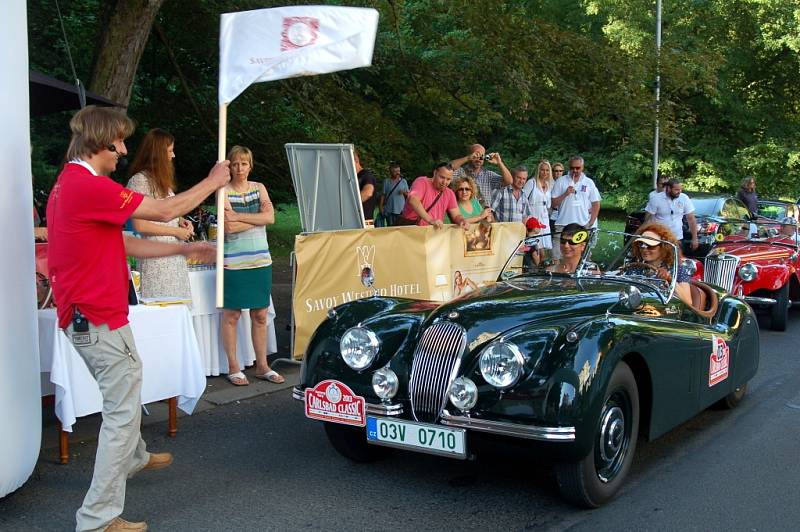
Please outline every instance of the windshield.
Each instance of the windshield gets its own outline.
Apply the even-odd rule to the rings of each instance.
[[[780,222],[769,222],[765,221],[751,222],[725,222],[720,224],[716,238],[718,246],[727,243],[745,242],[752,243],[764,243],[772,245],[785,245],[791,247],[798,247],[798,224],[792,218],[787,218]]]
[[[717,211],[717,205],[720,199],[715,197],[713,198],[692,198],[692,202],[695,208],[695,216],[716,216],[720,214]]]
[[[531,236],[520,242],[515,251],[509,258],[501,272],[499,280],[506,281],[522,276],[557,276],[602,278],[646,285],[658,294],[666,302],[673,296],[676,281],[689,279],[693,273],[688,265],[680,264],[678,248],[671,242],[654,237],[627,234],[623,232],[579,229],[569,233],[566,229],[561,233]],[[549,244],[558,245],[558,250],[554,250]]]
[[[509,279],[519,275],[544,274],[575,275],[583,269],[594,243],[593,238],[594,231],[585,229],[575,224],[574,229],[567,225],[562,231],[553,234],[547,233],[541,233],[529,236],[518,245],[515,251],[507,261],[501,273],[501,279]]]

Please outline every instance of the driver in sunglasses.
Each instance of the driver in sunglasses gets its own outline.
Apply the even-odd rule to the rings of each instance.
[[[674,261],[678,261],[676,289],[676,293],[681,300],[691,305],[691,295],[689,283],[691,279],[691,273],[681,264],[682,258],[681,247],[671,230],[666,225],[656,222],[650,222],[641,226],[635,234],[639,235],[634,241],[631,248],[634,261],[625,268],[628,275],[656,276],[668,283],[672,281],[672,270]],[[676,245],[677,253],[667,243]]]

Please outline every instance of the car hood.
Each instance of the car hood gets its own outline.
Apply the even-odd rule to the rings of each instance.
[[[746,262],[759,261],[773,259],[783,259],[791,257],[795,251],[792,247],[778,244],[774,244],[765,240],[764,242],[724,242],[715,247],[713,253],[733,255],[739,258],[741,262]]]
[[[494,284],[467,294],[440,306],[427,317],[428,324],[442,319],[456,322],[466,329],[471,349],[499,335],[526,324],[536,323],[542,327],[555,326],[561,328],[590,317],[604,315],[611,306],[618,302],[618,292],[627,283],[596,278],[544,277],[529,277],[525,276]]]

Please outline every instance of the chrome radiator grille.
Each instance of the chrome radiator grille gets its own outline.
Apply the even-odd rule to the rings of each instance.
[[[447,399],[448,391],[452,379],[459,366],[466,344],[466,332],[461,326],[448,322],[439,322],[426,329],[414,353],[409,389],[412,411],[415,420],[432,423],[436,421]]]
[[[722,254],[720,255],[710,255],[705,259],[704,272],[704,282],[719,286],[730,292],[733,288],[733,284],[739,261],[738,257],[731,255]]]

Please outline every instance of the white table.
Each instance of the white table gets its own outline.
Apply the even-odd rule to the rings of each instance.
[[[219,332],[220,310],[215,307],[215,288],[216,270],[211,270],[189,271],[192,306],[191,311],[194,328],[199,345],[206,376],[215,376],[228,373],[228,363]],[[255,355],[251,337],[251,322],[248,310],[243,310],[237,326],[237,356],[241,368],[254,365]],[[268,310],[267,337],[267,354],[277,353],[277,344],[274,326],[275,312],[271,297]]]
[[[206,383],[199,348],[187,307],[183,305],[172,305],[163,307],[139,305],[130,307],[129,320],[143,368],[141,396],[143,404],[178,397],[177,406],[190,415],[205,389]],[[49,380],[54,386],[56,416],[60,420],[63,431],[71,432],[76,418],[102,411],[102,399],[97,383],[63,331],[58,328],[55,309],[38,310],[40,369],[42,373],[49,373]]]

